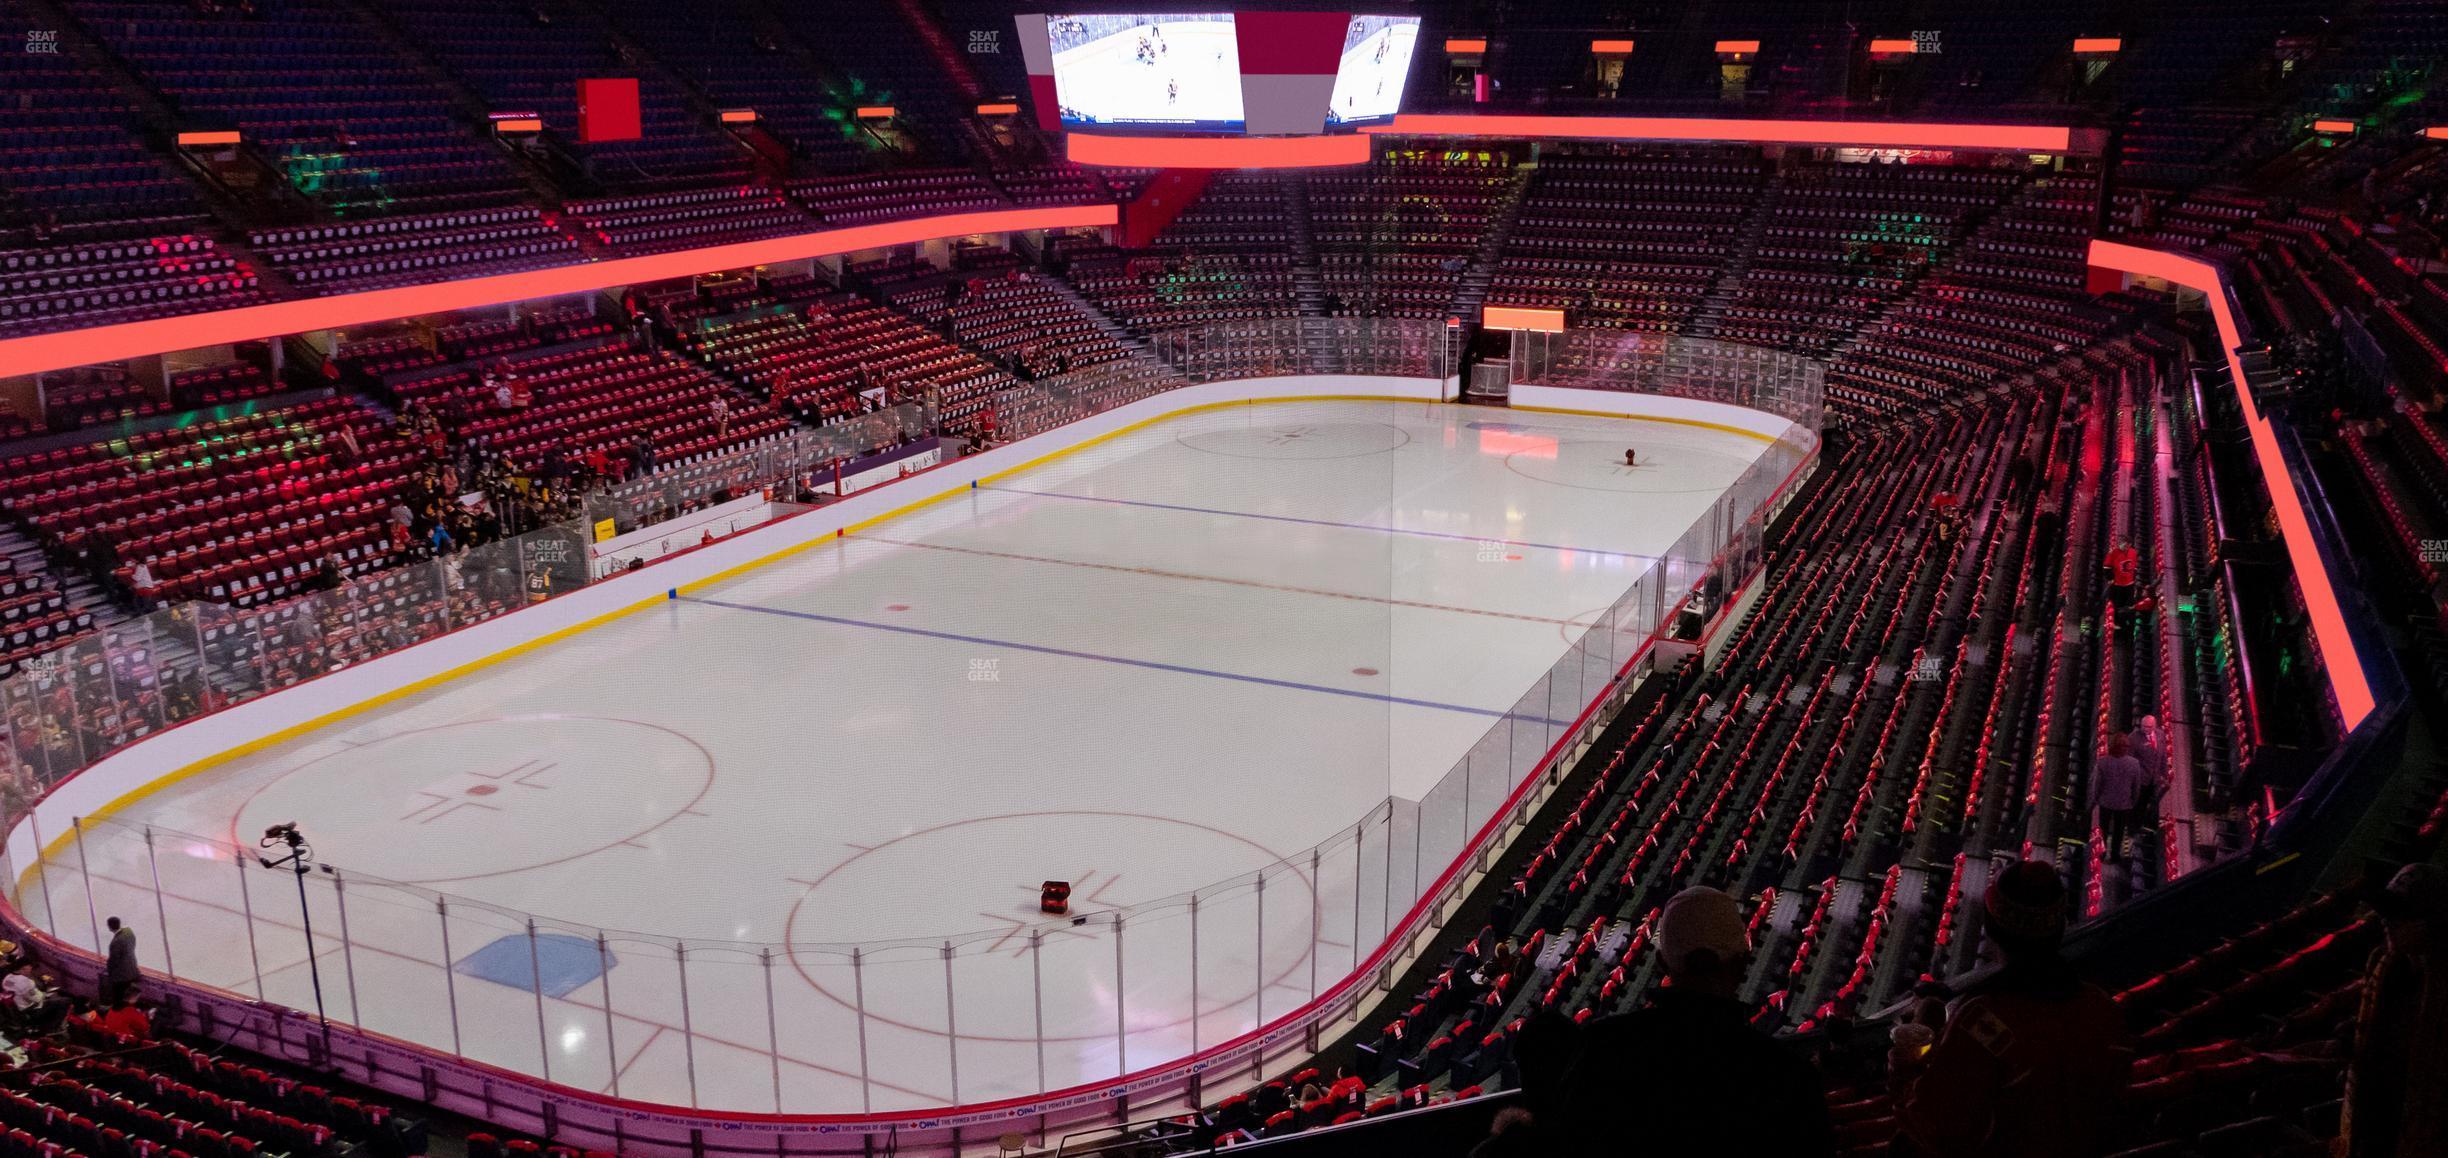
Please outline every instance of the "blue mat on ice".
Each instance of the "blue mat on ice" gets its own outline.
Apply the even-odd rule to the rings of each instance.
[[[594,941],[573,936],[539,933],[532,948],[526,935],[504,936],[461,958],[452,968],[459,973],[517,989],[542,992],[547,997],[559,998],[599,977],[606,963]]]

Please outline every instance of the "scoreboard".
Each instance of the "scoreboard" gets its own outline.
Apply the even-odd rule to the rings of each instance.
[[[1155,14],[1035,14],[1016,17],[1040,126],[1083,132],[1123,131],[1258,135],[1311,135],[1388,121],[1398,112],[1419,34],[1419,18],[1342,12],[1210,11]]]

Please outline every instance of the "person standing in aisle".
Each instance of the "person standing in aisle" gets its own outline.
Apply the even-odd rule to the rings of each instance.
[[[2142,767],[2142,797],[2138,803],[2138,823],[2147,827],[2156,827],[2163,798],[2172,785],[2167,747],[2156,716],[2144,716],[2129,737],[2129,750]]]
[[[2124,846],[2146,794],[2146,776],[2144,763],[2132,754],[2128,739],[2123,733],[2110,736],[2107,749],[2094,764],[2092,782],[2094,802],[2099,810],[2106,857],[2113,860],[2125,856]]]
[[[104,975],[99,994],[99,1005],[108,1008],[116,1005],[120,997],[133,991],[140,981],[141,971],[137,960],[135,932],[115,916],[106,919],[109,937]]]

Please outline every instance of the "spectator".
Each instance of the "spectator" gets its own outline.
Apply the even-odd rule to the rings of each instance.
[[[2115,733],[2109,740],[2107,750],[2094,764],[2092,781],[2094,802],[2099,811],[2106,853],[2111,859],[2125,856],[2124,845],[2146,796],[2146,771],[2144,763],[2132,754],[2127,736]]]
[[[61,1011],[59,1022],[52,1028],[66,1028],[72,1026],[86,1030],[99,1031],[101,1008],[80,998],[72,998],[56,1005]]]
[[[2448,1057],[2438,1046],[2448,1039],[2448,874],[2437,864],[2419,863],[2402,867],[2371,902],[2382,920],[2384,939],[2366,967],[2354,1030],[2340,1138],[2334,1152],[2348,1158],[2413,1158],[2448,1154],[2448,1100],[2439,1092],[2448,1088]]]
[[[2138,805],[2142,809],[2141,822],[2155,825],[2160,801],[2171,785],[2169,759],[2164,736],[2155,716],[2143,716],[2129,737],[2129,746],[2132,754],[2143,768],[2143,798]]]
[[[109,1010],[100,1014],[95,1023],[96,1028],[107,1034],[139,1041],[149,1040],[151,1033],[150,1019],[136,1004],[134,993],[124,993]]]
[[[395,499],[389,509],[387,522],[391,550],[395,553],[405,553],[412,537],[414,514],[405,502]]]
[[[0,978],[0,1006],[4,1006],[12,1022],[21,1026],[35,1024],[52,996],[35,979],[30,969],[18,968]]]
[[[2104,563],[2108,576],[2108,594],[2112,617],[2133,604],[2138,579],[2139,553],[2129,542],[2121,540],[2107,554]]]
[[[1714,888],[1692,887],[1667,902],[1656,919],[1657,944],[1668,981],[1641,1010],[1577,1026],[1550,1012],[1538,1015],[1519,1038],[1518,1054],[1528,1111],[1481,1148],[1487,1154],[1601,1154],[1626,1152],[1635,1136],[1642,1152],[1682,1155],[1720,1151],[1739,1138],[1741,1151],[1790,1157],[1834,1154],[1834,1138],[1819,1079],[1806,1061],[1749,1024],[1751,1011],[1737,996],[1751,954],[1746,925],[1736,900]]]
[[[1901,1041],[1889,1058],[1899,1122],[1896,1152],[1933,1158],[2069,1158],[2101,1152],[2104,1126],[2131,1073],[2132,1055],[2125,1043],[2120,1012],[2105,991],[2083,980],[2058,952],[2066,922],[2067,892],[2051,865],[2025,860],[2007,867],[1989,884],[1983,908],[1987,948],[2002,960],[1997,969],[1973,980],[1949,1012],[1934,1044],[1922,1049]]]
[[[1508,936],[1498,941],[1488,956],[1486,970],[1491,983],[1512,972],[1519,962],[1520,948],[1516,941]]]
[[[1951,543],[1960,524],[1960,501],[1952,491],[1946,491],[1933,496],[1930,507],[1936,538],[1942,544]]]
[[[119,917],[111,916],[104,922],[110,933],[104,974],[100,988],[100,1006],[114,1005],[120,996],[133,992],[141,977],[136,951],[136,936],[132,929],[123,925]]]

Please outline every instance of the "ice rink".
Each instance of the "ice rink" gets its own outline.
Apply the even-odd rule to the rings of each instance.
[[[132,919],[151,968],[312,1009],[295,884],[169,832],[247,844],[271,822],[297,821],[348,883],[312,878],[317,957],[334,1019],[625,1098],[753,1111],[853,1112],[974,1103],[1111,1077],[1214,1044],[1294,1008],[1382,940],[1383,835],[1352,834],[1390,796],[1415,799],[1509,716],[1518,698],[1767,445],[1695,425],[1417,404],[1319,401],[1208,410],[1161,421],[223,765],[145,797],[21,892],[21,908],[84,940],[90,872],[96,913]],[[1110,924],[1046,925],[1035,912],[1039,882],[1067,878],[1084,914],[1144,905],[1276,864],[1263,900]],[[147,883],[157,871],[169,895],[165,956]],[[154,856],[127,825],[155,826]]]

